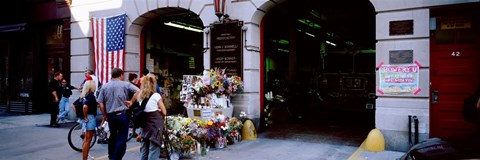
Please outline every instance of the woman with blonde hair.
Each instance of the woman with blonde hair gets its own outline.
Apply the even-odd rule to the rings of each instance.
[[[96,122],[95,117],[97,114],[97,102],[94,95],[96,88],[95,82],[94,82],[90,76],[88,76],[83,88],[81,95],[84,99],[83,112],[86,116],[82,119],[84,120],[80,119],[82,125],[84,125],[86,130],[85,139],[84,139],[82,148],[83,160],[87,160],[90,146],[91,140],[95,132]]]
[[[156,77],[152,76],[144,76],[141,81],[140,92],[137,99],[141,106],[145,106],[143,117],[143,122],[139,125],[142,129],[141,134],[142,139],[140,151],[141,153],[141,160],[148,160],[157,159],[160,155],[161,146],[162,142],[162,133],[164,125],[164,118],[166,115],[166,109],[162,101],[162,97],[156,90]]]

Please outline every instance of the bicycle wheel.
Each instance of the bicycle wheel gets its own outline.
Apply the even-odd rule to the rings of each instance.
[[[82,126],[80,123],[76,123],[69,131],[68,136],[68,142],[71,148],[76,151],[81,152],[82,152],[82,150],[83,140],[85,136],[85,132],[82,128]],[[96,141],[97,137],[95,131],[90,144],[90,148],[92,148],[94,145]]]
[[[165,120],[164,124],[164,128],[162,131],[163,145],[160,151],[165,153],[161,153],[161,157],[159,158],[165,158],[168,160],[178,160],[180,159],[180,155],[179,154],[175,152],[175,148],[171,145],[170,136],[170,134],[168,130],[167,125],[168,120]]]
[[[131,140],[132,138],[136,136],[136,132],[135,132],[136,130],[132,119],[129,119],[129,123],[128,136],[127,142]]]

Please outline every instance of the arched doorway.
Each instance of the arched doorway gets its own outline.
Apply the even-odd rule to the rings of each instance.
[[[158,79],[157,82],[162,89],[162,95],[164,102],[170,114],[183,113],[183,107],[176,107],[181,106],[179,96],[183,75],[196,75],[202,73],[204,69],[203,64],[203,24],[199,16],[192,11],[180,8],[158,8],[160,9],[150,11],[147,16],[155,15],[144,25],[141,36],[141,49],[140,66],[141,70],[147,69],[157,75]]]
[[[375,123],[375,11],[372,4],[368,0],[356,1],[348,1],[348,5],[343,2],[306,0],[301,2],[290,0],[278,4],[267,12],[262,22],[263,42],[263,73],[264,79],[263,90],[267,93],[271,92],[275,98],[265,100],[262,116],[262,126],[275,133],[287,133],[281,136],[309,133],[315,135],[336,135],[331,133],[344,133],[356,143],[360,144],[370,129],[374,128]]]

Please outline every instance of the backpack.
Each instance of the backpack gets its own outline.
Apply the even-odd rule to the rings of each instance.
[[[144,110],[149,99],[152,95],[150,95],[150,96],[143,100],[141,104],[139,106],[139,102],[137,101],[133,103],[131,107],[132,115],[132,120],[134,124],[135,128],[138,127],[142,126],[144,121],[143,116]]]
[[[78,99],[73,102],[74,108],[76,113],[76,117],[79,118],[83,119],[85,115],[84,115],[83,111],[83,107],[85,99],[86,98],[80,97]]]

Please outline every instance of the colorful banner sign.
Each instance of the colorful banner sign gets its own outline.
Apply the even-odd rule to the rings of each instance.
[[[379,68],[379,87],[378,91],[379,91],[383,94],[394,94],[411,93],[415,93],[419,90],[418,86],[419,78],[419,65],[384,65]]]

